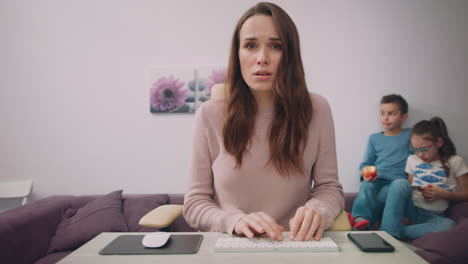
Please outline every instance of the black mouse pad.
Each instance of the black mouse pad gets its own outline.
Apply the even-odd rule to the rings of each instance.
[[[157,248],[147,248],[142,245],[142,240],[145,235],[123,235],[119,236],[112,241],[99,252],[100,255],[126,255],[149,254],[193,254],[198,252],[203,236],[200,234],[172,234],[167,243],[163,247]]]

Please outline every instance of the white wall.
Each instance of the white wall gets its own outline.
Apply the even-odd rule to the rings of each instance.
[[[34,199],[56,194],[86,194],[105,193],[122,187],[126,193],[176,193],[184,191],[189,165],[193,114],[153,115],[149,113],[148,97],[150,85],[149,72],[152,67],[189,67],[226,64],[230,40],[234,25],[243,12],[257,1],[245,0],[227,1],[211,0],[147,1],[83,0],[5,0],[0,2],[0,180],[32,178],[34,182]],[[358,170],[369,134],[381,130],[378,118],[380,97],[389,93],[401,93],[410,103],[410,117],[407,126],[437,114],[444,118],[460,154],[468,158],[467,124],[468,44],[468,1],[399,0],[395,1],[356,0],[352,1],[285,0],[276,2],[286,10],[297,24],[301,38],[303,58],[310,90],[324,95],[330,102],[335,119],[340,177],[346,191],[359,191]]]

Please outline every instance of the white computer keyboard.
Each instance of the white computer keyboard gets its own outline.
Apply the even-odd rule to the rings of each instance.
[[[319,241],[312,240],[310,241],[290,241],[286,239],[279,241],[264,237],[249,239],[245,237],[229,237],[225,238],[218,238],[214,248],[215,252],[328,252],[332,251],[335,252],[340,250],[338,246],[330,237],[324,237]]]

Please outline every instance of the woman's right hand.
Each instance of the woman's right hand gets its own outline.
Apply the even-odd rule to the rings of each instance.
[[[234,233],[238,235],[244,235],[249,238],[254,238],[255,235],[264,234],[273,239],[280,241],[283,239],[282,234],[284,230],[283,226],[278,225],[275,220],[264,212],[256,212],[245,216],[240,219],[236,224],[234,229]]]

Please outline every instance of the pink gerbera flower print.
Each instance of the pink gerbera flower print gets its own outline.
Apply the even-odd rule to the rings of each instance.
[[[211,90],[213,85],[220,83],[224,83],[227,73],[227,69],[225,68],[224,68],[217,70],[215,69],[213,70],[211,75],[205,83],[206,88],[205,89],[205,93],[207,94],[211,94]]]
[[[152,108],[156,111],[169,111],[175,109],[184,105],[187,98],[187,90],[183,90],[184,83],[178,79],[172,76],[168,77],[163,77],[157,80],[153,85],[150,92],[150,103]]]

